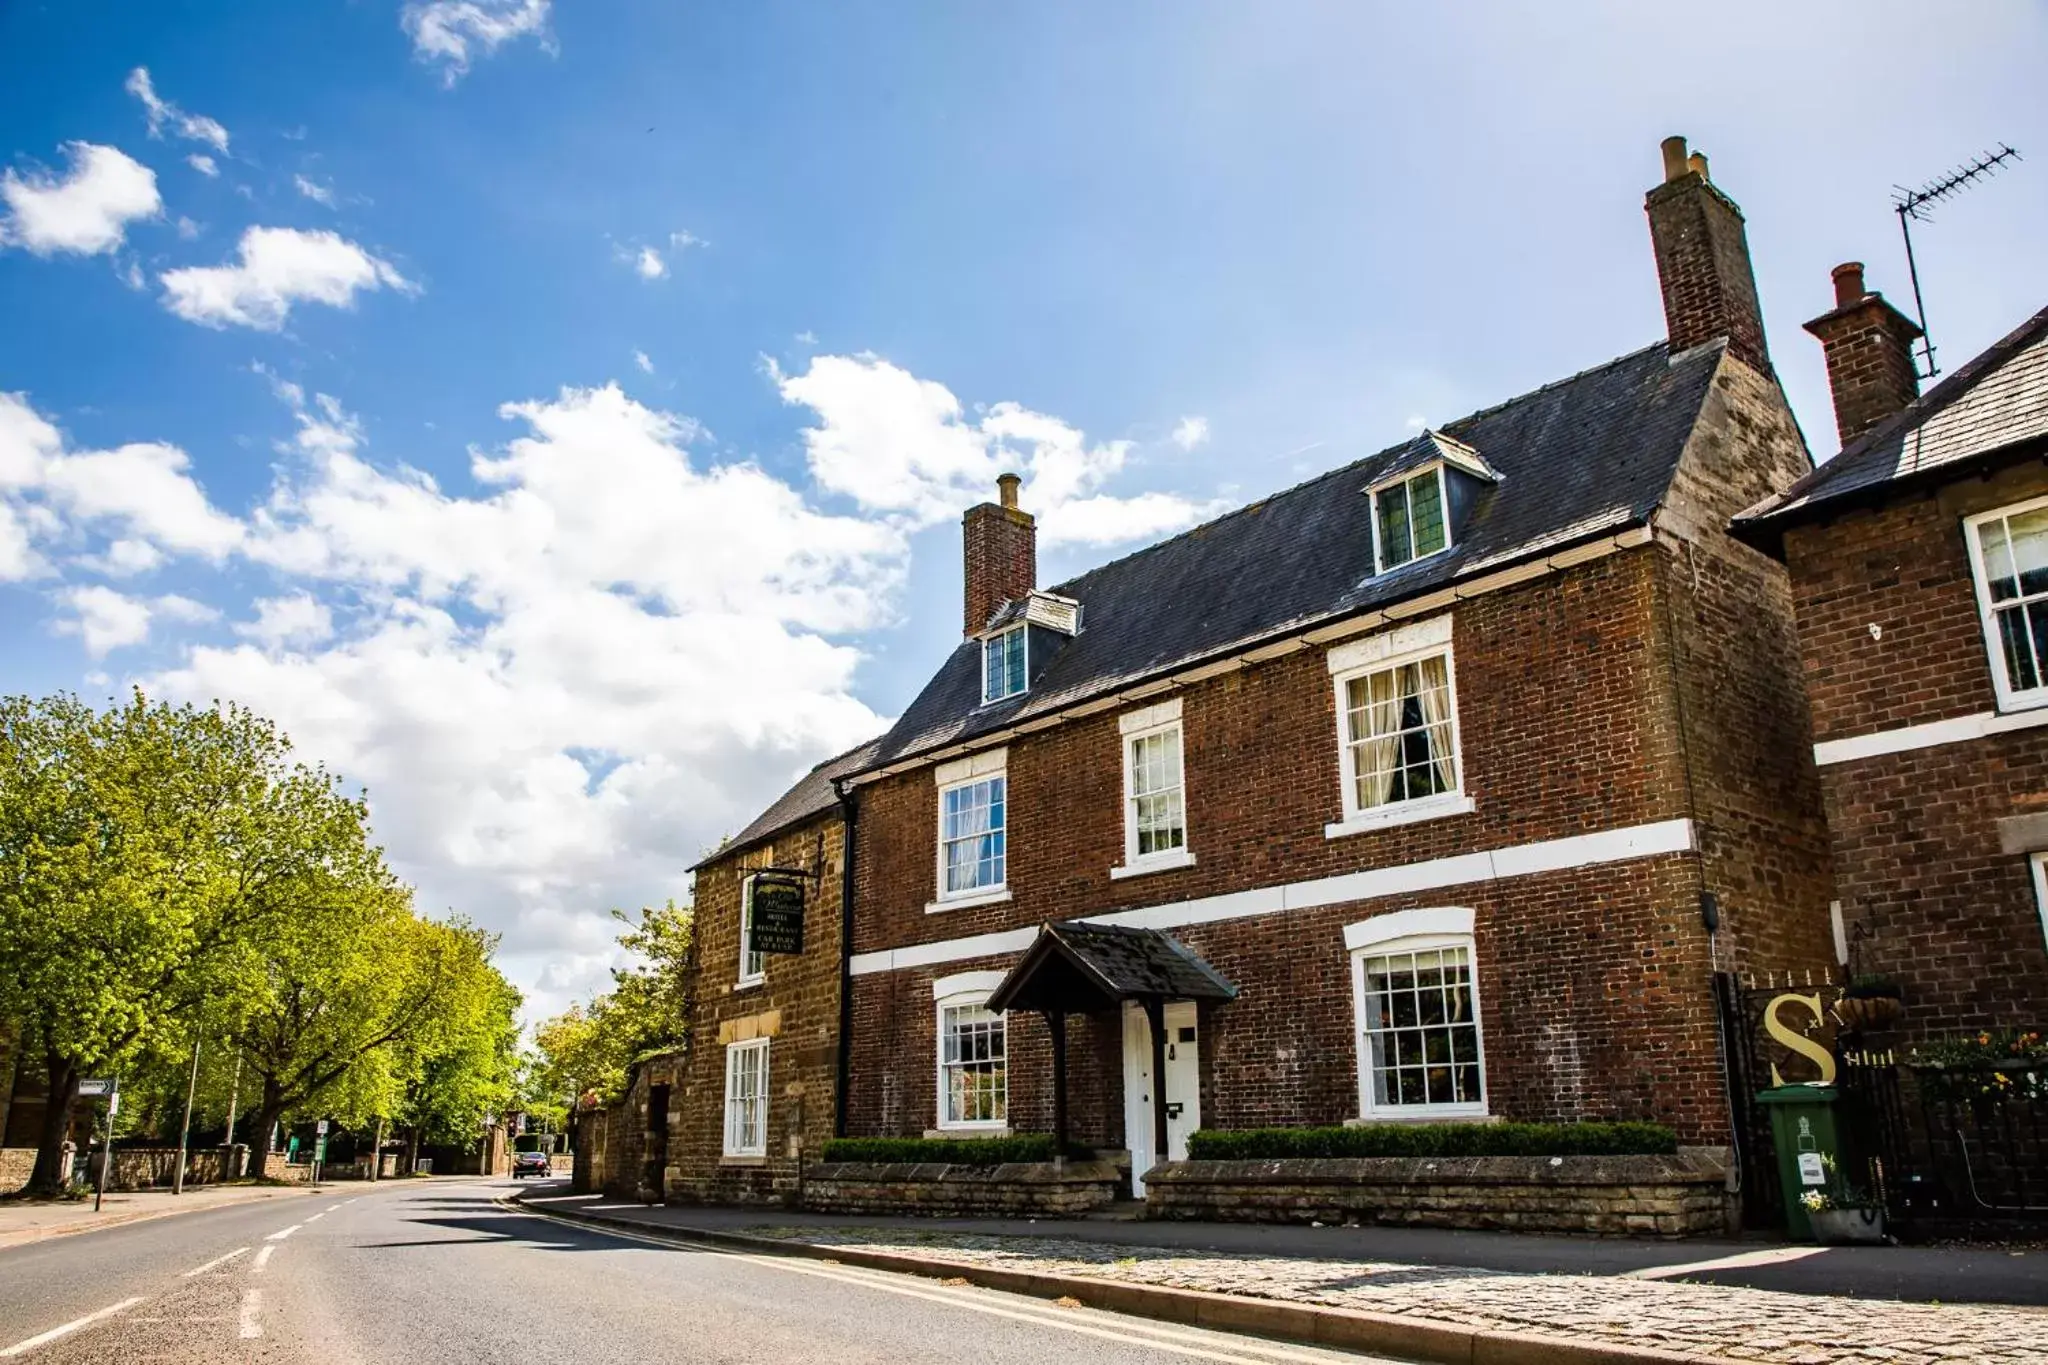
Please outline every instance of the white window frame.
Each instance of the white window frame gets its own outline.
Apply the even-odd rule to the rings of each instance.
[[[1119,716],[1120,743],[1122,748],[1122,799],[1124,834],[1124,864],[1110,870],[1113,879],[1191,866],[1196,862],[1191,850],[1185,745],[1180,698],[1174,699]],[[1137,797],[1133,790],[1136,771],[1133,761],[1134,750],[1140,741],[1170,734],[1176,755],[1180,779],[1182,844],[1176,848],[1141,855],[1137,819]]]
[[[739,923],[738,968],[736,987],[744,989],[764,983],[767,954],[750,952],[748,946],[752,915],[754,886],[757,873],[746,873],[742,879],[742,892]]]
[[[935,899],[925,907],[928,912],[997,903],[1011,899],[1008,882],[1011,795],[1007,781],[1007,748],[1000,748],[976,754],[939,766],[935,771]],[[946,860],[945,798],[949,792],[1000,778],[1004,784],[1003,879],[992,885],[948,892],[946,885]]]
[[[2008,677],[1986,567],[1981,528],[1987,523],[2048,506],[2048,497],[2039,497],[1964,518],[1967,551],[1979,609],[1980,622],[1998,710],[2002,712],[2028,709],[2048,705],[2048,659],[2036,661],[2040,684],[2030,689],[2014,689]]]
[[[1008,1050],[1007,1014],[995,1014],[1002,1030],[1003,1058],[1002,1117],[991,1120],[955,1120],[948,1117],[949,1086],[945,1053],[946,1017],[949,1010],[984,1007],[989,995],[1005,974],[1000,972],[969,972],[934,982],[935,1127],[937,1131],[954,1133],[1007,1134],[1010,1130],[1008,1115],[1010,1068]]]
[[[1446,1119],[1482,1119],[1490,1116],[1482,1002],[1473,929],[1474,911],[1463,907],[1440,907],[1388,913],[1346,927],[1343,932],[1351,969],[1354,1011],[1353,1035],[1361,1119],[1372,1121],[1432,1121]],[[1469,988],[1480,1093],[1478,1101],[1411,1105],[1380,1105],[1375,1100],[1370,1042],[1368,1038],[1364,963],[1370,958],[1450,947],[1463,948],[1470,968]]]
[[[1332,649],[1327,657],[1332,679],[1339,766],[1342,819],[1325,827],[1325,838],[1337,838],[1365,831],[1466,813],[1475,809],[1474,799],[1466,793],[1467,776],[1462,751],[1462,726],[1458,703],[1455,654],[1452,645],[1452,618],[1447,614]],[[1444,658],[1449,709],[1450,753],[1455,781],[1451,791],[1369,807],[1357,805],[1357,763],[1350,727],[1347,687],[1353,680],[1440,655]]]
[[[1443,462],[1438,461],[1385,480],[1369,489],[1369,515],[1376,572],[1383,573],[1447,553],[1455,545],[1448,494],[1448,484]],[[1388,564],[1381,539],[1378,509],[1381,494],[1395,487],[1404,487],[1426,475],[1433,476],[1437,481],[1440,512],[1443,524],[1444,544],[1440,549],[1423,554],[1417,554],[1396,564]],[[1412,498],[1410,532],[1413,541]]]
[[[2032,853],[2029,857],[2030,870],[2036,896],[2037,911],[2041,921],[2044,945],[2048,945],[2048,851]]]
[[[982,643],[981,665],[982,681],[982,705],[1003,701],[1028,693],[1030,684],[1029,634],[1026,624],[1022,623],[983,638]],[[1016,691],[992,695],[988,687],[988,652],[990,647],[1013,635],[1020,636],[1022,641],[1023,663],[1023,683]]]
[[[728,1157],[765,1157],[767,1149],[770,1091],[770,1038],[762,1037],[727,1045],[722,1153]],[[741,1117],[733,1093],[742,1058],[755,1052],[759,1052],[758,1093],[748,1101],[755,1110],[756,1141],[749,1145],[743,1141]]]

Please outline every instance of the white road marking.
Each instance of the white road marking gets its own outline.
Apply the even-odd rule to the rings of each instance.
[[[325,1212],[331,1212],[336,1211],[342,1207],[343,1203],[335,1203],[337,1204],[330,1205]],[[351,1201],[342,1201],[345,1202],[353,1202]]]
[[[538,1204],[558,1202],[568,1202],[580,1200],[601,1199],[602,1195],[588,1194],[573,1194],[569,1195],[543,1196],[526,1197],[520,1200],[520,1204]]]
[[[1332,1365],[1343,1356],[1297,1352],[1278,1345],[1246,1341],[1238,1348],[1255,1354],[1239,1354],[1203,1349],[1193,1343],[1221,1345],[1216,1336],[1203,1336],[1142,1320],[1119,1320],[1116,1329],[1094,1325],[1075,1316],[1075,1310],[996,1303],[941,1286],[928,1286],[906,1274],[836,1265],[830,1267],[781,1257],[753,1255],[708,1247],[694,1249],[767,1268],[833,1280],[1027,1323],[1130,1345],[1146,1346],[1178,1355],[1236,1365],[1270,1365],[1276,1361],[1299,1365]],[[675,1241],[640,1235],[614,1227],[580,1224],[601,1235],[675,1250]],[[549,1217],[539,1212],[528,1216]]]
[[[1788,1246],[1763,1249],[1698,1261],[1644,1268],[1624,1273],[1621,1278],[1652,1280],[1667,1279],[1709,1271],[1764,1266],[1795,1261],[1822,1254],[1829,1248],[1820,1246]]]
[[[267,1244],[259,1249],[252,1266],[252,1273],[262,1273],[272,1255],[278,1248],[273,1244]]]
[[[324,1217],[324,1212],[313,1214],[304,1221],[307,1225]]]
[[[247,1252],[249,1248],[245,1246],[233,1250],[227,1253],[184,1273],[183,1277],[190,1278],[203,1274]]]
[[[267,1236],[266,1241],[275,1242],[284,1240],[304,1224],[295,1224]]]
[[[239,1318],[239,1337],[243,1339],[254,1339],[262,1336],[262,1330],[258,1320],[258,1314],[260,1310],[260,1289],[250,1288],[245,1291],[241,1302]]]
[[[0,1358],[17,1357],[66,1335],[121,1312],[143,1301],[141,1296],[129,1298],[0,1350]]]

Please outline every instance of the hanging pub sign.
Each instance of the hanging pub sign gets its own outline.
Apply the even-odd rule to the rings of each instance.
[[[756,874],[752,882],[749,949],[756,953],[799,954],[803,951],[806,875],[799,872],[767,870]]]

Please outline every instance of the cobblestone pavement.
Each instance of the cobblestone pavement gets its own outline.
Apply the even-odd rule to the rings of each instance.
[[[827,1246],[856,1246],[1014,1269],[1104,1278],[1397,1314],[1471,1328],[1515,1331],[1681,1351],[1712,1358],[1789,1365],[1884,1362],[1888,1365],[2040,1365],[2048,1360],[2048,1310],[1989,1306],[1905,1303],[1816,1296],[1699,1284],[1592,1276],[1517,1274],[1405,1264],[1277,1258],[1084,1243],[1052,1237],[992,1237],[958,1233],[768,1228],[753,1233]]]

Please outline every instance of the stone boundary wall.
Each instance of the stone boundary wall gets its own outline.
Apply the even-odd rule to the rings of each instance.
[[[0,1194],[14,1193],[27,1184],[33,1172],[37,1149],[29,1147],[0,1148]]]
[[[1119,1167],[1107,1162],[1070,1162],[1062,1170],[1048,1162],[976,1167],[948,1164],[821,1163],[805,1171],[800,1207],[818,1212],[955,1216],[1077,1216],[1112,1203],[1123,1177]]]
[[[1671,1156],[1624,1156],[1296,1159],[1175,1162],[1156,1167],[1146,1175],[1148,1217],[1162,1219],[1307,1223],[1351,1223],[1675,1238],[1726,1233],[1736,1226],[1734,1198],[1727,1187],[1726,1149],[1696,1148]]]

